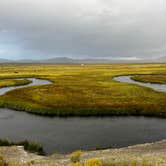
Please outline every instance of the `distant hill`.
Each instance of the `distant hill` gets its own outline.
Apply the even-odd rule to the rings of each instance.
[[[165,56],[158,58],[157,61],[160,62],[166,62],[166,56]]]
[[[48,59],[42,60],[35,60],[25,59],[24,61],[24,59],[17,61],[14,62],[21,63],[62,63],[60,64],[67,63],[111,63],[111,60],[105,59],[75,59],[64,57],[57,57],[55,58]]]
[[[84,64],[102,63],[100,64],[105,63],[105,64],[112,63],[141,63],[156,62],[166,62],[166,56],[164,57],[153,60],[130,60],[114,59],[75,59],[64,57],[60,57],[44,60],[40,61],[40,63],[76,63],[82,64],[86,63]]]
[[[62,57],[55,57],[57,58],[53,58],[39,61],[42,63],[72,63],[76,60],[70,59],[72,58]]]
[[[12,63],[14,61],[11,60],[0,58],[0,63]]]
[[[62,57],[56,57],[58,58],[54,58],[46,60],[41,61],[39,62],[48,63],[108,63],[109,60],[103,59],[75,59],[64,57],[60,58]]]
[[[15,61],[15,63],[36,63],[34,62],[38,63],[38,61],[37,60],[27,59],[23,59]]]
[[[166,56],[164,56],[157,59],[149,60],[126,60],[116,59],[118,60],[114,59],[94,59],[96,58],[92,59],[75,59],[64,57],[57,57],[48,59],[40,60],[27,59],[15,60],[17,61],[11,60],[0,58],[0,63],[50,63],[55,64],[53,63],[62,64],[78,64],[76,63],[81,64],[92,64],[99,63],[97,64],[102,63],[100,64],[105,63],[105,64],[112,63],[140,63],[157,62],[166,62]]]

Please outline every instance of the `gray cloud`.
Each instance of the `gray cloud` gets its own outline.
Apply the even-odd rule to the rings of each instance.
[[[166,0],[109,0],[72,0],[68,1],[64,0],[34,0],[0,0],[0,56],[6,53],[12,57],[27,58],[43,58],[59,56],[82,57],[108,57],[117,58],[121,57],[146,58],[156,58],[163,55],[166,51],[166,37],[165,33],[166,25]]]

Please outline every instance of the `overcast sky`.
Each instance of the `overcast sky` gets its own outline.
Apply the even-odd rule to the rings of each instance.
[[[21,59],[31,59],[61,57],[84,58],[95,58],[140,59],[148,59],[157,58],[161,56],[165,56],[166,50],[166,0],[0,0],[0,58]]]

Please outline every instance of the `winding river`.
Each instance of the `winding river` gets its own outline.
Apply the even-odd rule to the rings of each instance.
[[[41,143],[47,153],[51,153],[55,152],[66,153],[79,149],[89,150],[97,148],[121,147],[135,144],[156,141],[166,138],[166,120],[158,118],[138,117],[87,117],[89,118],[81,117],[75,117],[65,118],[53,117],[53,118],[34,115],[23,112],[19,112],[4,108],[0,108],[0,138],[8,138],[15,141],[18,141],[26,139],[36,141]],[[28,85],[24,86],[3,88],[0,89],[0,95],[4,94],[9,91],[17,88],[21,88],[29,86],[51,84],[51,82],[44,80],[33,78],[28,78],[33,82]],[[131,81],[129,76],[120,76],[122,77],[113,78],[117,81],[125,82],[129,80],[129,83],[140,83]],[[154,89],[162,91],[161,88]],[[163,90],[165,93],[166,88]]]
[[[113,80],[117,80],[116,81],[128,83],[135,84],[142,86],[148,87],[153,89],[154,90],[161,92],[166,92],[166,84],[161,84],[151,83],[147,83],[136,81],[131,79],[132,76],[116,76],[118,77],[114,77]]]
[[[0,95],[2,95],[12,90],[17,89],[18,89],[31,86],[42,85],[51,84],[51,82],[47,80],[40,79],[34,78],[19,78],[14,80],[21,80],[26,79],[31,81],[32,82],[26,85],[16,86],[8,87],[0,88]]]

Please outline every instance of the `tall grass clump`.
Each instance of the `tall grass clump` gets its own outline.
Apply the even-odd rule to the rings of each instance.
[[[10,141],[6,139],[0,139],[0,146],[15,146],[13,145],[18,146],[23,146],[25,150],[29,151],[30,152],[36,153],[42,155],[46,154],[45,153],[42,146],[38,143],[34,142],[26,141],[28,140],[17,142]]]
[[[5,166],[6,163],[2,155],[0,155],[0,166]]]
[[[85,166],[102,166],[103,165],[101,160],[100,160],[96,158],[92,159],[90,159],[85,162],[84,165]]]
[[[83,151],[79,150],[74,152],[70,155],[70,159],[72,163],[76,163],[79,164],[77,163],[81,160],[80,159],[82,152]]]

